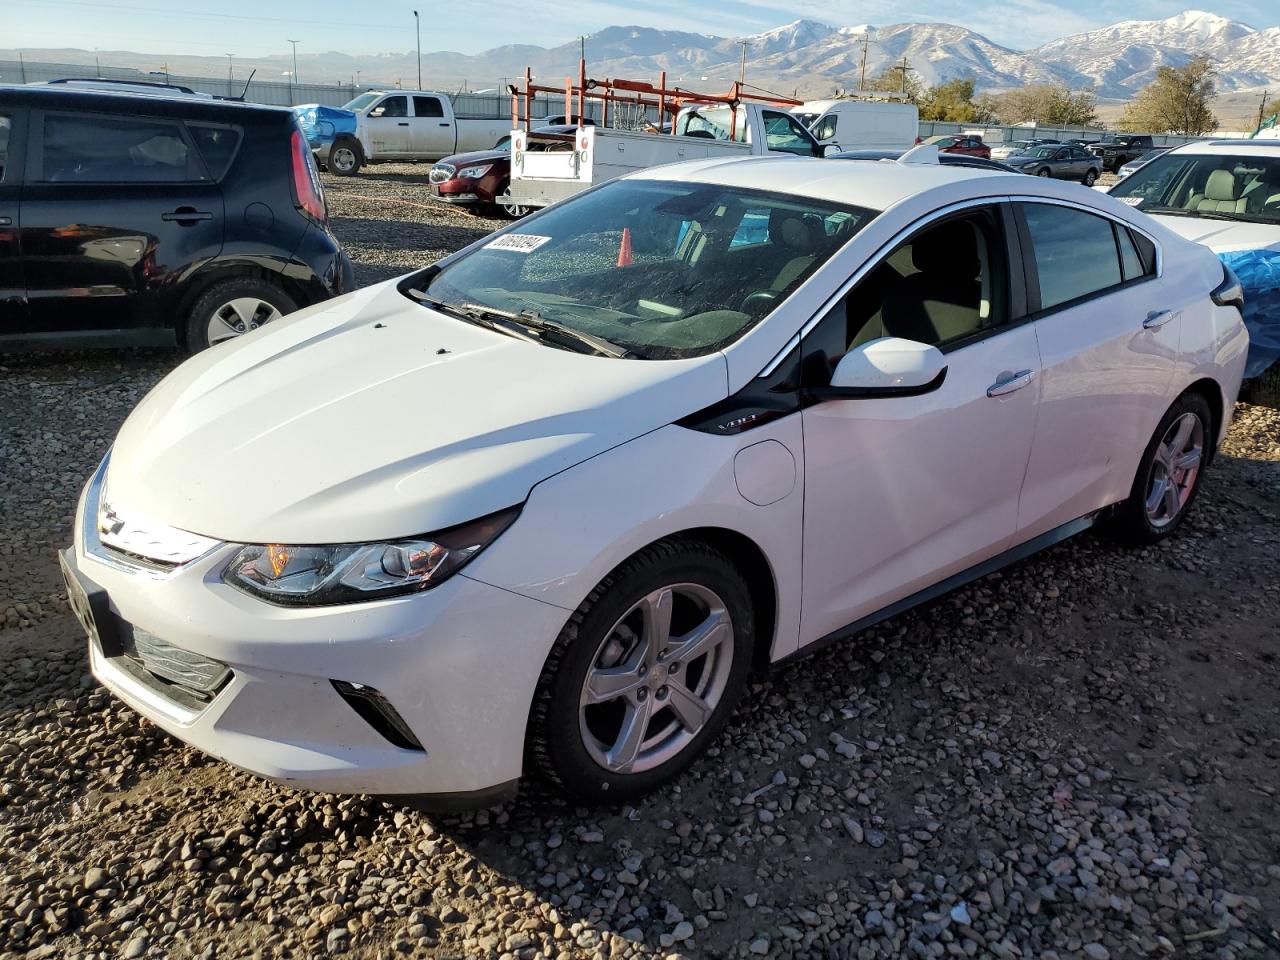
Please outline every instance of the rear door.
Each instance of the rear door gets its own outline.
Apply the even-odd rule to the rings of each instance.
[[[172,119],[54,111],[31,111],[20,238],[28,297],[30,330],[47,333],[96,332],[150,326],[171,326],[177,318],[171,314],[179,282],[192,268],[220,254],[223,241],[224,222],[223,199],[182,122]]]
[[[371,108],[366,117],[366,127],[374,155],[378,159],[408,158],[412,153],[412,137],[409,99],[407,95],[397,94],[385,97]]]
[[[20,205],[25,120],[26,111],[0,105],[0,336],[25,332],[27,319],[26,292],[20,253]]]
[[[1153,242],[1141,233],[1101,215],[1062,203],[1029,201],[1015,205],[1027,253],[1028,295],[1044,370],[1036,431],[1019,510],[1019,540],[1027,540],[1128,496],[1139,459],[1168,402],[1167,395],[1179,350],[1181,305],[1160,299],[1169,286],[1157,282],[1157,251]]]
[[[412,149],[415,157],[426,159],[440,159],[455,152],[456,140],[454,124],[447,115],[445,106],[439,97],[427,95],[414,95],[412,99],[413,117],[411,123]]]

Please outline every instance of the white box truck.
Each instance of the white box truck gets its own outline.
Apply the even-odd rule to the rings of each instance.
[[[810,101],[790,109],[792,114],[801,120],[820,144],[834,146],[839,150],[868,149],[909,149],[915,144],[919,133],[919,119],[917,107],[913,103],[887,100],[855,99],[831,99]]]
[[[781,154],[822,157],[824,149],[797,118],[785,109],[754,103],[741,103],[735,108],[725,104],[691,105],[681,110],[675,118],[675,133],[650,133],[591,126],[578,129],[572,151],[525,151],[526,133],[523,129],[512,130],[512,153],[510,202],[519,206],[543,207],[597,184],[640,169],[688,160],[723,157]]]

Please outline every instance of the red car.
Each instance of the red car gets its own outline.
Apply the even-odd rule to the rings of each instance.
[[[444,158],[433,165],[428,176],[432,197],[446,203],[498,212],[515,219],[526,215],[531,209],[504,202],[503,198],[509,196],[510,164],[510,136],[503,136],[492,150],[459,154]],[[576,125],[551,125],[531,130],[528,150],[572,150]]]
[[[941,153],[953,153],[981,157],[987,159],[991,159],[991,150],[983,141],[981,137],[969,135],[940,135],[927,138],[920,142],[936,145]]]

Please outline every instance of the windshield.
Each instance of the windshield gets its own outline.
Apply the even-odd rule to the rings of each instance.
[[[1141,166],[1109,191],[1111,195],[1148,213],[1236,220],[1280,224],[1280,156],[1208,155],[1165,153]]]
[[[736,122],[729,105],[720,105],[684,109],[677,118],[677,134],[684,135],[708,137],[719,140],[734,140],[745,143],[748,125],[745,107],[737,106]]]
[[[876,215],[875,211],[817,200],[708,184],[618,179],[549,208],[532,219],[497,234],[480,247],[417,280],[428,300],[474,312],[477,307],[552,323],[617,346],[619,355],[652,360],[699,356],[727,347],[767,315]]]
[[[354,112],[359,111],[379,98],[381,94],[376,92],[360,94],[345,104],[344,109]]]
[[[794,112],[793,114],[805,127],[811,127],[815,121],[819,118],[820,114],[816,112]]]
[[[1052,158],[1058,153],[1059,146],[1037,146],[1021,152],[1023,156],[1041,159],[1047,159]]]

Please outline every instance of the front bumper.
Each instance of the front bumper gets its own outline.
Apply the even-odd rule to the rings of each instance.
[[[451,180],[441,183],[431,183],[430,188],[430,194],[432,198],[443,202],[458,205],[476,205],[485,202],[476,191],[477,181],[473,180],[462,181],[456,180]]]
[[[84,527],[86,501],[92,498],[94,515],[100,469],[80,500],[74,548],[65,556],[74,573],[103,589],[108,612],[124,630],[148,634],[179,650],[226,665],[230,673],[206,704],[166,693],[163,684],[149,683],[118,650],[90,641],[91,671],[113,694],[175,737],[247,771],[288,785],[327,792],[408,795],[487,795],[521,775],[525,727],[536,681],[568,611],[457,575],[422,594],[354,605],[294,609],[265,603],[222,582],[220,573],[238,548],[226,543],[171,571],[132,567],[98,543],[92,526]],[[395,745],[342,697],[332,681],[371,687],[382,693],[422,746],[420,750]]]

